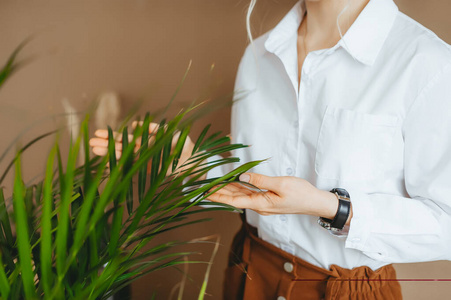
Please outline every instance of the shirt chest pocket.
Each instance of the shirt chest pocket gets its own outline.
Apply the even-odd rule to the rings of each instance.
[[[389,160],[390,152],[395,132],[399,125],[398,118],[390,115],[363,113],[331,106],[328,106],[323,118],[319,134],[316,152],[315,163],[315,170],[318,176],[329,179],[344,181],[352,180],[357,181],[371,180],[382,176]]]

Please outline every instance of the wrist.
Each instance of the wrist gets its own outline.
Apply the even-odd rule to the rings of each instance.
[[[318,222],[320,225],[328,230],[333,231],[340,232],[338,235],[342,236],[347,234],[345,229],[344,234],[342,231],[345,225],[349,224],[352,217],[352,210],[349,193],[343,188],[334,188],[329,192],[336,196],[338,201],[338,207],[336,212],[333,218],[320,216]]]
[[[318,209],[317,213],[314,215],[321,217],[329,219],[333,219],[337,212],[339,203],[338,199],[336,195],[328,191],[320,190],[318,190],[318,203],[319,201]]]

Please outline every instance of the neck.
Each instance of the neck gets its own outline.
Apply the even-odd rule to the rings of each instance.
[[[327,46],[332,46],[337,43],[340,38],[340,35],[337,26],[336,20],[338,16],[348,3],[348,0],[304,0],[305,2],[307,13],[306,22],[302,22],[299,31],[300,34],[304,34],[305,28],[301,29],[301,27],[307,26],[307,41],[311,43],[312,46],[327,43]],[[349,5],[345,11],[340,15],[339,24],[343,36],[345,34],[360,13],[370,0],[349,0]]]

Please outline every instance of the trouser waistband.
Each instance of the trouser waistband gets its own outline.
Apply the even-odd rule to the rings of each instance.
[[[402,299],[400,286],[396,279],[396,273],[392,265],[387,265],[374,271],[366,266],[349,269],[343,268],[337,265],[331,265],[329,270],[313,265],[298,257],[290,254],[259,238],[256,229],[244,221],[242,228],[235,237],[229,262],[224,289],[230,289],[232,293],[228,295],[225,290],[225,299],[279,299],[322,299]],[[231,288],[230,284],[240,286]]]

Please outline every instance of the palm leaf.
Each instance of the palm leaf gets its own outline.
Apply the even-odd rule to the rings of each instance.
[[[52,247],[53,243],[52,238],[52,233],[51,216],[53,208],[53,186],[53,165],[57,150],[56,144],[52,149],[49,155],[46,167],[46,175],[44,185],[44,190],[43,205],[41,219],[41,276],[42,280],[41,281],[43,290],[46,295],[51,293],[52,288],[53,277],[52,268]]]
[[[28,221],[25,204],[25,194],[26,190],[22,182],[20,156],[18,156],[15,161],[16,168],[15,169],[14,192],[14,198],[13,203],[15,215],[17,237],[18,243],[19,262],[20,264],[21,276],[23,284],[25,296],[28,298],[36,297],[34,281],[34,277],[32,257],[29,235],[28,228]]]
[[[0,296],[4,299],[8,299],[10,292],[11,288],[6,275],[5,270],[4,268],[0,268]],[[2,265],[3,267],[2,252],[0,252],[0,253],[0,265]]]
[[[188,263],[207,263],[194,260],[185,261],[185,256],[197,253],[180,250],[172,254],[168,251],[189,242],[184,241],[159,244],[154,238],[173,230],[206,221],[210,218],[192,218],[199,213],[217,210],[232,211],[237,209],[227,205],[206,202],[208,195],[235,180],[242,173],[256,166],[260,161],[247,163],[220,177],[201,180],[210,170],[226,164],[239,163],[239,158],[229,157],[208,161],[212,156],[247,147],[240,144],[229,145],[230,139],[217,132],[208,136],[210,125],[204,128],[196,141],[190,158],[184,162],[179,162],[194,121],[212,110],[212,105],[194,104],[169,119],[166,114],[186,78],[188,69],[168,104],[159,114],[146,114],[142,124],[133,130],[133,138],[129,140],[127,127],[121,128],[122,140],[122,154],[119,160],[116,156],[113,129],[108,128],[108,155],[103,158],[90,158],[88,116],[81,125],[80,134],[70,146],[66,163],[64,166],[59,143],[55,143],[48,157],[44,175],[26,185],[22,179],[20,154],[54,132],[46,133],[37,137],[17,151],[17,155],[0,176],[0,184],[15,164],[14,194],[12,198],[13,208],[10,213],[6,204],[9,200],[5,198],[0,187],[0,264],[4,267],[0,271],[0,291],[2,298],[87,299],[105,299],[129,284],[151,272]],[[15,71],[16,52],[1,72],[3,80]],[[211,263],[210,259],[200,293],[200,300],[205,294]],[[139,205],[133,206],[133,180],[137,176],[137,198]],[[85,159],[82,165],[77,168],[77,158],[82,142]],[[157,132],[149,132],[151,120],[160,120]],[[140,149],[135,153],[135,145],[140,140]],[[220,107],[228,104],[224,100]]]
[[[23,65],[23,62],[17,62],[17,57],[19,53],[22,49],[29,41],[31,39],[26,39],[15,49],[8,59],[6,63],[2,69],[0,71],[0,88],[4,83],[19,67]]]
[[[24,152],[26,150],[37,142],[48,136],[49,136],[55,133],[57,131],[50,131],[35,138],[31,141],[29,142],[17,152],[21,153]],[[0,184],[2,184],[10,169],[11,169],[15,162],[17,158],[17,155],[8,165],[0,178]]]

